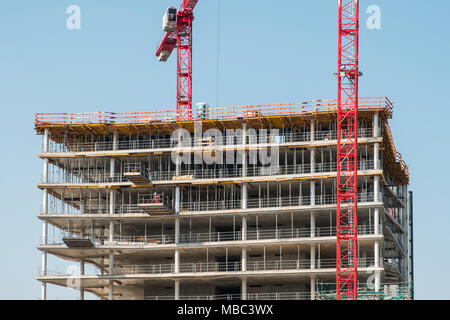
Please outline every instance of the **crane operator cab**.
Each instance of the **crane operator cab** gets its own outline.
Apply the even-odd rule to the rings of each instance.
[[[172,6],[167,9],[165,14],[163,18],[163,31],[166,32],[172,32],[176,30],[177,28],[177,8]]]

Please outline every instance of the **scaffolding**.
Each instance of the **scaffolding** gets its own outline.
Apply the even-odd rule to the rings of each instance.
[[[292,299],[333,299],[333,288],[317,285],[332,282],[336,274],[336,244],[337,158],[336,100],[319,100],[303,103],[208,109],[208,116],[179,122],[174,111],[119,113],[36,114],[35,130],[44,137],[40,156],[44,161],[44,172],[38,185],[45,196],[38,216],[43,222],[43,233],[38,246],[44,255],[52,254],[80,264],[80,299],[86,291],[105,299]],[[394,146],[388,123],[394,108],[388,98],[360,98],[358,128],[358,172],[357,191],[358,213],[358,280],[364,284],[373,274],[376,290],[361,291],[361,298],[389,299],[393,294],[384,293],[385,287],[409,281],[409,207],[407,199],[409,176],[408,168]],[[66,285],[70,275],[47,266],[46,257],[37,278],[45,284]],[[203,161],[203,155],[223,155],[223,163]],[[195,286],[188,280],[201,276],[205,285]],[[266,164],[261,161],[261,154],[274,161]],[[208,129],[215,129],[220,135],[207,135]],[[185,137],[175,132],[179,129],[185,130]],[[95,267],[91,272],[85,265]]]

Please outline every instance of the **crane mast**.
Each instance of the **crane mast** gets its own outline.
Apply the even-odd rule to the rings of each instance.
[[[359,0],[339,0],[339,46],[338,69],[338,99],[337,122],[337,178],[336,182],[337,192],[337,206],[336,229],[337,238],[336,249],[336,300],[357,300],[357,268],[358,264],[357,249],[357,205],[358,199],[357,195],[358,187],[357,169],[358,123],[358,78],[360,74],[358,58],[359,44]]]
[[[167,31],[162,41],[157,50],[156,56],[162,61],[167,61],[174,48],[177,48],[177,96],[176,103],[177,117],[178,121],[188,120],[192,120],[192,35],[193,29],[192,27],[194,18],[193,11],[199,0],[183,0],[181,6],[178,10],[176,20],[176,27],[172,30]]]

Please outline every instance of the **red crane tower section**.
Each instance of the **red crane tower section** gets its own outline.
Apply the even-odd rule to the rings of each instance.
[[[177,15],[176,29],[172,31],[168,31],[159,46],[156,54],[161,61],[166,61],[176,46],[177,49],[177,99],[176,108],[179,121],[188,120],[192,120],[192,31],[192,27],[194,18],[193,11],[199,0],[183,0],[181,6],[178,10]]]
[[[339,47],[338,70],[338,100],[337,123],[337,206],[336,229],[337,238],[336,251],[336,300],[357,300],[357,295],[357,185],[357,149],[358,143],[357,139],[358,125],[358,78],[360,74],[358,64],[359,20],[359,5],[358,0],[339,0]]]

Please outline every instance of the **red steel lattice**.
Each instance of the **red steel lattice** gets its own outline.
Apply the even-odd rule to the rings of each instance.
[[[339,0],[339,43],[338,78],[337,147],[337,217],[336,232],[337,236],[336,253],[336,274],[337,300],[357,300],[357,294],[357,161],[358,82],[359,71],[358,66],[359,16],[359,5],[358,0]]]
[[[177,97],[176,101],[177,121],[192,120],[192,33],[192,27],[194,18],[193,11],[199,0],[183,0],[180,8],[177,14],[177,27],[175,31],[167,32],[157,50],[156,56],[158,56],[165,51],[169,56],[176,46],[177,49]]]

